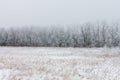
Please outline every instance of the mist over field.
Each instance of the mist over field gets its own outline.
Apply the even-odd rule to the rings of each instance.
[[[0,0],[0,80],[120,80],[120,8],[120,0]]]
[[[22,26],[42,26],[59,25],[75,25],[84,23],[89,22],[93,22],[100,21],[104,20],[110,22],[120,22],[120,9],[119,11],[120,4],[119,6],[120,1],[118,0],[81,0],[44,0],[18,0],[1,0],[0,3],[0,27],[8,27],[15,26],[13,27]]]

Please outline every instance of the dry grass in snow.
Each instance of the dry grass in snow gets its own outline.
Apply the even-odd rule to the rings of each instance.
[[[24,47],[0,47],[0,80],[120,80],[120,55],[119,57],[120,52],[118,48],[111,48],[113,49],[105,48],[81,48],[42,48],[36,47],[38,48],[32,47],[28,47],[30,48]]]

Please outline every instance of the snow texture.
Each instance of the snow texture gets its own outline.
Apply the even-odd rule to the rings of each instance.
[[[120,80],[120,58],[119,54],[120,54],[119,48],[53,48],[55,47],[51,48],[47,47],[48,48],[40,47],[15,47],[0,47],[0,80]]]

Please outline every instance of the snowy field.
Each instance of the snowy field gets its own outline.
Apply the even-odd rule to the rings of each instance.
[[[120,50],[117,48],[108,49],[110,48],[52,48],[46,47],[48,48],[40,47],[42,48],[36,47],[0,47],[0,80],[120,80]]]

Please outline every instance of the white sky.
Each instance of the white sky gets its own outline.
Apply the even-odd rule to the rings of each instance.
[[[0,26],[4,27],[5,26],[26,26],[24,25],[33,26],[33,25],[35,26],[52,25],[67,25],[84,23],[85,22],[101,21],[101,20],[114,21],[120,20],[120,0],[0,0]]]

